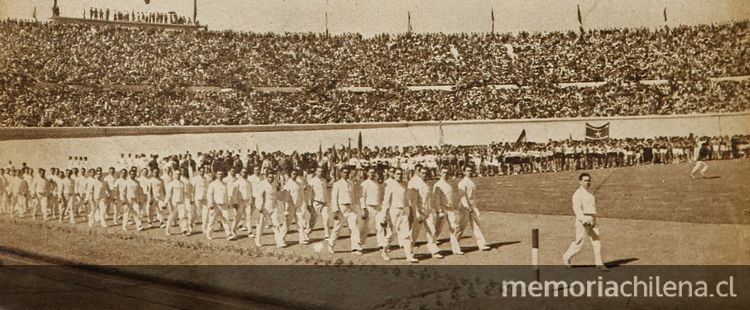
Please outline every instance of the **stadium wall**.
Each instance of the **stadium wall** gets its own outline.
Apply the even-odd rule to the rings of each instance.
[[[261,151],[317,151],[320,144],[325,150],[335,144],[338,148],[348,144],[350,139],[353,147],[357,145],[358,133],[362,133],[364,146],[438,145],[442,130],[444,143],[458,145],[486,144],[492,142],[515,141],[522,130],[526,130],[528,141],[562,140],[571,137],[577,140],[584,139],[586,123],[599,126],[609,122],[611,138],[670,136],[686,136],[691,133],[703,136],[750,134],[750,111],[738,113],[687,115],[542,119],[390,123],[284,125],[228,126],[56,128],[0,128],[0,161],[4,167],[8,159],[16,163],[26,162],[34,166],[66,165],[68,156],[87,156],[92,165],[112,165],[111,161],[122,153],[169,154],[206,151],[214,149],[235,150],[255,150],[256,146]]]

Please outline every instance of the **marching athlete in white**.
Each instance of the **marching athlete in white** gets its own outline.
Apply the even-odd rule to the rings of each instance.
[[[174,177],[170,182],[166,184],[166,191],[165,200],[170,210],[166,223],[165,234],[170,235],[170,231],[174,218],[175,213],[174,210],[176,211],[181,232],[183,236],[189,236],[190,233],[188,217],[188,212],[190,212],[190,204],[186,194],[189,188],[182,180],[182,171],[178,170],[174,170]]]
[[[37,177],[33,179],[31,186],[31,195],[35,196],[36,202],[33,206],[32,211],[32,217],[35,217],[38,207],[41,208],[42,215],[45,222],[48,220],[49,210],[48,206],[49,199],[51,195],[52,186],[50,181],[45,177],[45,169],[39,168],[39,173]]]
[[[61,187],[58,189],[60,193],[61,200],[58,205],[60,218],[58,219],[62,222],[65,212],[67,211],[70,223],[75,225],[75,182],[72,178],[72,171],[67,169],[65,178],[61,182]]]
[[[256,225],[255,242],[256,246],[261,247],[261,238],[266,219],[270,219],[272,223],[274,235],[277,247],[284,247],[285,243],[279,238],[280,236],[277,225],[278,225],[279,202],[278,200],[281,192],[274,179],[275,175],[274,171],[270,169],[265,169],[265,178],[258,184],[257,194],[259,198],[259,212],[258,221]]]
[[[230,225],[231,232],[236,238],[236,233],[239,222],[241,217],[241,213],[239,211],[239,206],[242,199],[236,184],[237,178],[236,172],[233,168],[228,170],[229,175],[223,179],[223,181],[227,188],[227,194],[229,200],[227,206],[227,212],[223,213],[223,215]]]
[[[476,185],[470,178],[473,169],[467,166],[464,170],[464,178],[459,182],[458,186],[460,201],[460,205],[468,214],[465,221],[472,229],[475,240],[479,249],[482,250],[487,251],[491,249],[486,243],[485,237],[482,232],[480,225],[480,212],[475,203],[474,196],[476,189]],[[459,239],[465,226],[461,225],[459,232]]]
[[[310,230],[315,227],[316,221],[318,214],[322,219],[324,232],[324,236],[327,240],[330,235],[329,228],[330,230],[329,221],[329,209],[328,202],[329,200],[327,188],[327,183],[323,175],[323,169],[319,167],[315,172],[315,177],[311,179],[310,185],[312,189],[312,203],[314,211],[311,215],[308,226]]]
[[[115,183],[118,195],[116,198],[122,209],[122,229],[126,232],[131,215],[136,220],[137,218],[137,228],[141,228],[140,221],[140,208],[137,204],[137,198],[135,198],[131,201],[128,191],[128,185],[138,185],[138,183],[129,176],[127,169],[121,169],[119,176]],[[137,197],[137,194],[133,194],[132,197]],[[131,174],[135,177],[135,171]],[[134,188],[130,189],[134,191]]]
[[[296,216],[298,229],[299,244],[308,244],[309,242],[308,230],[307,226],[309,222],[309,211],[307,210],[304,191],[306,186],[297,169],[292,170],[289,178],[284,186],[284,190],[287,192],[288,196],[286,203],[287,207],[285,215],[287,219],[284,224],[287,229],[291,218]],[[284,232],[286,234],[286,228]]]
[[[358,217],[357,211],[354,199],[353,184],[349,179],[350,171],[347,167],[341,170],[342,177],[334,183],[331,193],[331,209],[333,214],[334,226],[328,241],[328,249],[329,253],[334,253],[334,246],[344,222],[345,220],[350,231],[351,251],[356,255],[362,255],[362,251],[360,237],[360,232],[357,221]]]
[[[213,230],[213,226],[217,221],[221,221],[221,224],[225,232],[227,239],[231,241],[236,240],[236,237],[233,233],[229,219],[234,218],[234,214],[230,214],[235,210],[229,206],[229,193],[226,184],[222,181],[224,178],[224,171],[218,171],[215,179],[208,186],[206,194],[209,207],[209,218],[206,232],[205,233],[206,237],[210,240],[212,239],[211,234]]]
[[[209,182],[206,181],[205,167],[201,166],[198,170],[198,174],[193,176],[190,180],[193,190],[193,198],[194,206],[201,215],[201,230],[204,235],[208,235],[208,230],[207,226],[208,224],[209,208],[206,202],[206,193]]]
[[[183,215],[177,214],[181,221],[183,218],[186,220],[185,227],[187,233],[185,234],[188,236],[193,234],[193,230],[194,216],[196,213],[195,204],[193,203],[194,195],[194,187],[190,180],[189,176],[190,172],[190,168],[180,168],[180,174],[174,179],[179,179],[183,183],[184,187],[185,211]]]
[[[436,207],[446,212],[449,229],[451,248],[454,255],[463,255],[460,245],[461,225],[462,216],[461,209],[454,205],[454,191],[452,187],[447,181],[449,170],[446,168],[442,168],[440,174],[440,178],[438,182],[436,182],[433,188],[434,203]],[[441,225],[440,219],[435,227],[439,232]]]
[[[85,195],[88,196],[89,205],[90,205],[88,217],[88,223],[91,228],[96,221],[100,221],[102,227],[108,227],[105,220],[106,210],[106,202],[109,197],[108,186],[102,179],[101,171],[96,171],[93,178],[88,182]]]
[[[423,178],[427,176],[427,168],[423,166],[418,166],[413,177],[408,183],[408,190],[413,191],[415,200],[413,205],[415,213],[414,220],[412,224],[412,242],[416,242],[422,227],[425,229],[426,243],[428,250],[434,258],[441,259],[444,257],[438,252],[440,251],[436,243],[437,235],[436,225],[438,220],[437,210],[430,205],[431,199],[431,191],[429,186],[425,183]]]
[[[119,180],[116,175],[116,171],[114,167],[110,167],[108,175],[104,178],[104,182],[107,184],[110,196],[107,202],[107,209],[112,209],[113,223],[114,225],[118,225],[118,218],[120,215],[120,210],[121,206],[119,202],[119,195],[118,188],[116,182]],[[105,214],[108,214],[108,210]]]
[[[399,245],[404,249],[404,253],[407,261],[414,263],[419,261],[413,256],[412,249],[412,230],[410,220],[411,215],[413,211],[406,196],[407,190],[406,183],[402,182],[403,178],[403,169],[396,169],[393,175],[394,181],[390,185],[386,186],[383,201],[383,208],[390,216],[392,229],[396,230]]]
[[[248,179],[248,172],[244,167],[241,171],[241,175],[235,181],[235,187],[239,193],[238,200],[239,198],[238,207],[238,214],[240,215],[244,214],[245,216],[244,226],[248,231],[248,237],[251,238],[255,236],[251,230],[250,220],[252,217],[254,206],[254,201],[253,186]]]
[[[161,224],[160,228],[164,229],[168,228],[165,222],[164,212],[168,216],[174,216],[173,211],[167,205],[165,201],[165,183],[161,177],[161,172],[157,169],[152,169],[151,179],[149,179],[149,186],[147,191],[149,198],[150,210],[156,210],[157,218]]]
[[[260,173],[260,166],[253,166],[253,173],[246,178],[250,184],[252,197],[253,197],[249,203],[251,206],[251,208],[245,210],[245,226],[249,232],[249,236],[254,234],[252,217],[254,212],[260,213],[262,206],[259,200],[259,195],[257,194],[257,190],[261,181],[262,181],[263,177]]]
[[[575,214],[575,223],[576,237],[562,257],[564,264],[570,266],[570,259],[582,249],[584,237],[588,236],[592,243],[596,267],[604,271],[608,271],[602,260],[600,237],[599,230],[596,221],[596,214],[595,197],[589,190],[591,182],[591,176],[587,173],[581,173],[578,178],[580,185],[579,189],[575,192],[572,198],[572,207]]]
[[[388,227],[386,210],[382,206],[382,197],[380,185],[377,181],[377,173],[375,168],[368,168],[368,178],[360,184],[361,188],[360,205],[363,206],[363,222],[361,242],[364,244],[368,235],[370,226],[375,226],[377,244],[380,249],[382,258],[387,261],[391,259],[387,253],[388,243],[386,237]]]

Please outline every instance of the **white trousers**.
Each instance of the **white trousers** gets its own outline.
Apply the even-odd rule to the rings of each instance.
[[[592,244],[594,253],[595,263],[598,267],[603,265],[601,250],[600,235],[599,228],[595,225],[585,225],[580,221],[576,219],[575,222],[575,228],[576,234],[575,241],[572,242],[567,250],[563,255],[563,259],[569,260],[581,250],[583,246],[584,238],[588,237]]]
[[[368,234],[371,228],[374,227],[376,235],[376,239],[378,247],[385,248],[388,246],[388,236],[389,238],[391,233],[390,224],[387,220],[387,213],[383,210],[381,206],[367,206],[368,215],[368,219],[364,220],[363,223],[361,238],[361,243],[364,244],[368,238]]]
[[[351,250],[362,250],[360,236],[360,231],[358,227],[358,222],[359,215],[354,209],[352,205],[347,206],[340,206],[341,211],[340,214],[340,218],[334,220],[334,226],[328,241],[330,246],[333,247],[343,226],[343,223],[346,222],[350,232]]]
[[[408,210],[390,208],[389,212],[391,223],[391,227],[396,233],[399,246],[403,248],[406,259],[413,257],[412,244],[412,236],[411,217]],[[392,235],[388,239],[389,244]]]
[[[423,218],[422,223],[417,222],[415,218],[412,224],[412,241],[414,244],[418,240],[418,236],[423,228],[425,231],[426,239],[426,243],[428,250],[431,254],[436,254],[440,251],[437,245],[437,231],[436,227],[437,223],[437,210],[427,210],[422,213]]]

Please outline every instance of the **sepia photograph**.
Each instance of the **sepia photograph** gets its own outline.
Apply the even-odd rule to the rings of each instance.
[[[750,2],[739,0],[0,0],[0,309],[745,309],[750,302]]]

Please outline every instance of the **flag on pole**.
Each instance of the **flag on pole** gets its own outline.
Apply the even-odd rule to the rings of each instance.
[[[411,21],[410,11],[407,11],[407,23],[408,21],[407,33],[411,33],[413,30],[412,26]]]
[[[516,147],[522,143],[525,143],[526,141],[526,133],[525,129],[523,129],[516,141],[514,147]]]
[[[331,161],[336,162],[338,161],[338,154],[335,147],[335,144],[333,144],[331,150],[332,148],[332,156]]]
[[[358,152],[361,153],[363,149],[363,145],[362,134],[360,130],[358,137]]]
[[[586,122],[586,129],[585,140],[600,140],[609,138],[609,127],[610,123],[609,122],[601,126],[594,126]]]
[[[319,140],[318,160],[321,160],[323,157],[322,144]]]
[[[259,155],[260,155],[259,148],[257,143],[256,141],[255,146],[256,154]]]
[[[663,12],[664,22],[666,23],[668,19],[667,16],[667,10],[666,6],[663,10]]]
[[[37,21],[37,13],[36,6],[34,6],[32,16],[35,21]]]
[[[492,24],[491,33],[494,33],[495,31],[495,21],[494,8],[491,8],[491,22]]]

